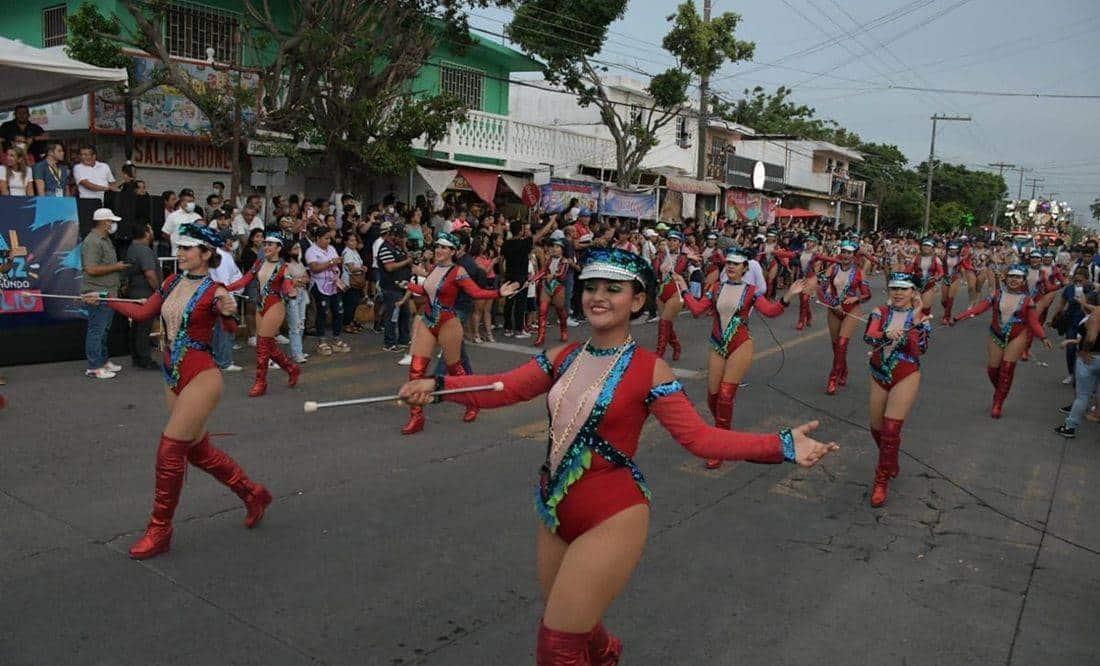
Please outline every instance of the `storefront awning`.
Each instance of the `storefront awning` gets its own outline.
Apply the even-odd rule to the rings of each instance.
[[[714,196],[719,195],[721,191],[720,187],[716,184],[711,182],[698,180],[693,178],[677,176],[665,175],[665,181],[666,187],[670,190],[685,193]]]
[[[466,167],[459,167],[457,170],[459,176],[463,177],[469,184],[471,188],[478,196],[483,201],[489,206],[490,210],[495,209],[494,200],[500,175],[498,172]]]
[[[777,207],[774,214],[776,218],[802,218],[819,217],[824,214],[817,212],[802,208],[787,208]]]
[[[112,69],[96,67],[67,56],[60,47],[44,49],[29,46],[17,40],[0,38],[0,73],[4,82],[0,97],[0,108],[9,108],[22,104],[32,105],[43,104],[80,95],[108,86],[127,83],[128,77],[126,69]]]

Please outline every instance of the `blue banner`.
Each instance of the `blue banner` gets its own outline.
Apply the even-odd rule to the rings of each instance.
[[[82,276],[77,200],[70,197],[26,197],[8,196],[0,198],[0,268],[6,268],[0,275],[0,328],[47,325],[84,317],[83,304],[77,300],[47,299],[36,296],[41,293],[79,296]]]
[[[658,216],[658,195],[656,189],[648,191],[633,191],[612,187],[606,187],[603,192],[600,208],[601,215],[636,219],[655,220]]]
[[[576,204],[579,214],[594,216],[598,211],[602,183],[586,181],[552,178],[550,182],[541,186],[541,196],[538,210],[549,213],[568,213],[568,205],[573,199],[577,200]]]

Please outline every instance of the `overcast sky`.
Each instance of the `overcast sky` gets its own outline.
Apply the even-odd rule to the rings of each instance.
[[[1100,0],[714,0],[712,12],[734,11],[742,16],[737,37],[756,42],[755,62],[724,67],[717,85],[727,99],[736,99],[744,88],[762,84],[771,91],[779,85],[795,86],[795,100],[816,107],[819,117],[832,118],[869,141],[897,144],[913,164],[927,159],[932,113],[973,116],[973,122],[939,122],[936,158],[978,168],[992,162],[1007,162],[1035,170],[1023,176],[1044,178],[1038,191],[1057,194],[1088,218],[1087,204],[1100,194],[1100,100],[981,96],[887,89],[890,85],[928,88],[1100,95]],[[602,58],[655,74],[673,63],[659,43],[669,27],[664,17],[675,12],[676,0],[633,0],[625,19],[614,24]],[[508,11],[478,9],[472,25],[499,32]],[[1014,197],[1019,180],[1016,171],[1005,174]],[[565,28],[585,29],[578,24],[551,31],[568,38]],[[1031,186],[1024,181],[1024,197],[1030,196]]]

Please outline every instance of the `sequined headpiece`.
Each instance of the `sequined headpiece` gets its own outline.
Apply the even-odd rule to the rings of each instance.
[[[935,243],[933,239],[929,238],[926,238],[922,240],[921,244],[922,246],[926,245],[932,247],[934,247]]]
[[[1015,264],[1010,267],[1006,274],[1008,276],[1026,277],[1028,270],[1028,266],[1020,264]]]
[[[674,239],[683,242],[684,238],[683,234],[677,231],[671,231],[667,234],[667,238],[670,240]]]
[[[725,259],[726,263],[747,263],[749,259],[745,251],[737,247],[731,247],[725,251]]]
[[[601,248],[590,251],[578,279],[582,280],[593,279],[603,279],[615,281],[638,281],[644,288],[656,283],[652,267],[644,258],[634,253],[617,248],[605,249]]]
[[[844,240],[839,245],[839,251],[849,251],[854,253],[858,250],[858,246],[850,240]]]
[[[459,246],[459,242],[456,236],[448,232],[440,232],[435,239],[434,245],[455,249]]]
[[[894,272],[889,275],[888,288],[905,288],[916,289],[916,282],[914,278],[910,273],[902,272]]]
[[[179,236],[176,245],[182,247],[195,247],[204,245],[211,248],[216,248],[222,246],[223,242],[218,231],[202,224],[185,223],[179,226],[178,232]]]

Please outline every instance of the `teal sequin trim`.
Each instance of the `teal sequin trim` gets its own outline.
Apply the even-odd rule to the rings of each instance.
[[[545,349],[538,354],[534,358],[535,361],[546,374],[552,377],[553,375],[553,366],[551,362],[548,358]]]
[[[596,357],[606,357],[613,356],[619,353],[622,348],[622,345],[614,347],[604,348],[599,348],[592,346],[591,342],[587,342],[584,347],[584,351],[590,355]]]
[[[276,262],[276,266],[269,277],[261,287],[259,292],[261,308],[271,291],[271,288],[276,279],[279,275],[284,262],[280,261]],[[257,270],[257,278],[259,272]]]
[[[556,532],[560,524],[555,510],[568,492],[569,487],[579,480],[591,465],[593,451],[614,465],[628,468],[643,494],[648,500],[651,494],[643,475],[632,459],[601,437],[597,432],[638,346],[632,340],[623,352],[621,357],[612,369],[597,398],[591,412],[559,464],[557,470],[550,470],[548,443],[547,459],[542,468],[535,499],[536,509],[540,518],[550,531]],[[559,377],[565,373],[583,348],[578,345],[565,359],[558,371]]]
[[[169,363],[165,365],[163,371],[169,388],[175,389],[180,382],[180,370],[185,355],[188,350],[210,351],[211,347],[207,344],[193,339],[189,336],[188,331],[190,317],[198,303],[210,288],[214,287],[215,283],[208,277],[204,277],[202,282],[184,307],[179,328],[169,354]],[[165,298],[179,282],[177,278],[165,293]]]
[[[895,314],[906,313],[906,319],[902,329],[903,333],[906,337],[913,326],[914,310],[897,310],[892,307],[888,311],[888,315],[882,327],[884,337],[881,343],[868,338],[871,344],[877,347],[872,354],[869,363],[872,376],[881,382],[888,385],[893,383],[893,371],[901,361],[909,361],[919,366],[919,359],[912,356],[905,351],[904,337],[894,345],[888,355],[883,352],[890,344],[885,335]],[[876,362],[876,356],[881,358],[881,362]],[[871,316],[879,315],[878,309]]]
[[[782,445],[784,460],[788,462],[796,462],[796,453],[793,435],[790,429],[785,429],[779,432],[779,435]]]
[[[653,403],[662,398],[667,397],[676,393],[684,391],[682,384],[677,380],[663,383],[652,388],[646,398],[645,403],[648,409]]]

